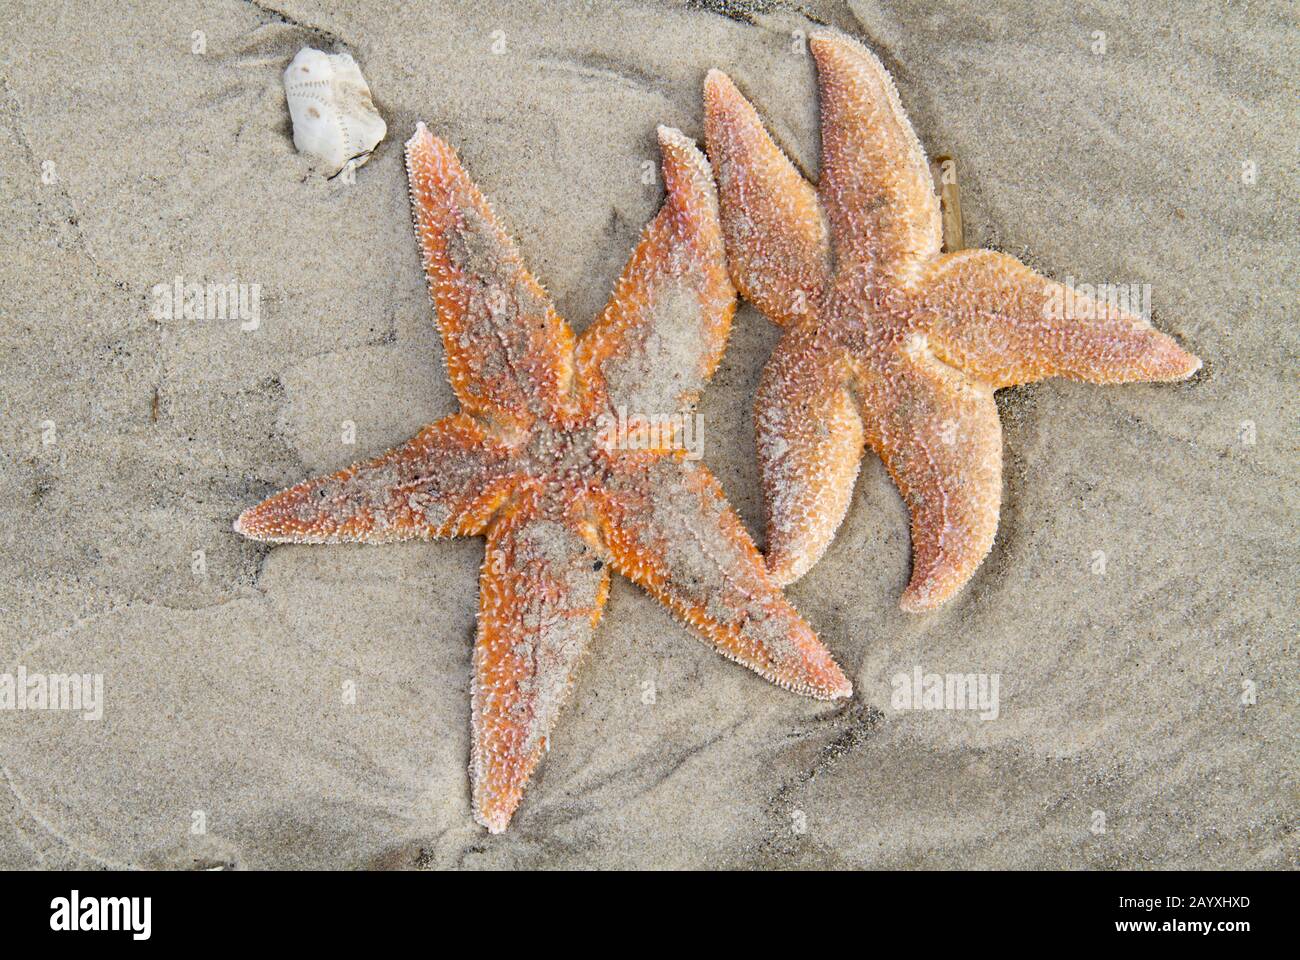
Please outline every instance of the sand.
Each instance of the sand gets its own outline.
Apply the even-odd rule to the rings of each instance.
[[[0,867],[836,867],[1279,868],[1297,865],[1295,357],[1297,36],[1286,4],[900,2],[835,4],[357,3],[135,3],[127,13],[84,3],[10,3],[0,26],[0,210],[3,214],[0,481],[0,671],[102,674],[103,718],[49,710],[0,710]],[[566,317],[580,330],[600,308],[662,189],[641,175],[657,164],[657,123],[701,137],[700,84],[709,66],[729,71],[805,171],[818,167],[813,67],[799,40],[817,19],[854,33],[883,55],[926,149],[958,158],[967,244],[997,246],[1062,281],[1149,284],[1155,322],[1207,361],[1189,384],[1102,387],[1054,381],[1001,392],[1006,482],[998,543],[966,591],[939,612],[915,617],[896,609],[910,567],[906,511],[880,463],[868,455],[848,517],[826,558],[788,593],[854,679],[858,695],[845,707],[789,695],[709,651],[636,588],[616,577],[605,619],[542,765],[508,834],[489,838],[469,816],[468,684],[481,540],[369,547],[261,547],[232,533],[234,516],[277,488],[389,448],[454,408],[411,234],[400,145],[420,119],[456,146]],[[351,184],[320,179],[293,149],[280,73],[304,44],[353,53],[389,126],[389,137]],[[749,406],[776,329],[744,306],[720,372],[703,396],[704,458],[753,532],[762,524]],[[891,677],[921,671],[998,675],[999,713],[896,709]],[[156,317],[154,286],[182,281],[258,284],[258,322]]]

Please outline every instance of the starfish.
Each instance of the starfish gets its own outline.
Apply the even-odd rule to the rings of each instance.
[[[765,501],[768,568],[782,586],[798,579],[821,557],[846,513],[865,446],[881,456],[910,511],[914,569],[899,605],[906,611],[932,610],[950,598],[969,580],[995,541],[1001,493],[1001,433],[993,391],[1054,376],[1100,383],[1182,380],[1198,370],[1201,362],[1140,317],[1049,280],[1012,257],[979,248],[943,254],[940,212],[925,156],[888,73],[872,53],[849,37],[821,30],[810,37],[820,91],[822,166],[817,187],[805,180],[765,131],[758,114],[726,75],[712,70],[705,81],[706,141],[717,182],[730,273],[741,294],[786,331],[763,372],[755,404],[757,447]]]
[[[708,469],[687,458],[672,430],[637,435],[636,417],[620,417],[630,435],[615,437],[616,411],[646,417],[690,410],[724,354],[736,297],[727,274],[716,197],[707,161],[691,141],[674,129],[658,129],[667,199],[641,236],[605,309],[579,339],[559,315],[451,148],[420,124],[405,148],[414,225],[460,411],[424,428],[412,440],[372,460],[296,485],[243,512],[234,527],[246,537],[278,543],[386,542],[473,535],[486,536],[473,660],[471,777],[474,817],[494,834],[505,829],[550,738],[555,721],[606,602],[612,568],[645,589],[723,655],[787,689],[821,699],[847,697],[852,687],[821,642],[768,576],[760,554]]]

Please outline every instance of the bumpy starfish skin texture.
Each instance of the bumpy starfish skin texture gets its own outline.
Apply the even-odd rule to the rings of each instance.
[[[831,656],[767,574],[761,556],[709,472],[659,437],[661,449],[613,441],[605,425],[620,406],[641,417],[687,412],[720,361],[729,333],[736,297],[725,267],[716,196],[705,157],[680,132],[662,127],[658,132],[668,199],[644,232],[602,314],[579,339],[555,310],[452,149],[421,126],[405,147],[414,221],[460,412],[426,427],[413,440],[373,460],[290,488],[241,514],[235,529],[257,540],[294,543],[379,542],[482,534],[486,539],[473,665],[471,778],[475,818],[494,833],[505,829],[541,756],[606,600],[611,568],[642,586],[721,653],[790,690],[826,700],[850,695],[852,687]]]
[[[1201,362],[1141,318],[1053,283],[1010,256],[983,249],[942,254],[940,210],[924,154],[886,70],[866,48],[844,35],[820,31],[810,39],[820,90],[822,165],[817,187],[806,181],[767,134],[755,110],[726,75],[712,70],[705,83],[706,143],[717,181],[730,274],[740,293],[787,330],[764,371],[756,401],[757,443],[767,517],[767,564],[776,581],[786,585],[803,575],[822,555],[847,511],[864,446],[881,456],[910,510],[914,568],[900,606],[913,612],[940,606],[967,582],[993,545],[1001,494],[1001,435],[993,391],[1053,376],[1103,383],[1184,380]]]

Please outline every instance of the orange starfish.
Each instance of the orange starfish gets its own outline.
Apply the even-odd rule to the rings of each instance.
[[[426,427],[407,443],[371,461],[287,489],[240,515],[235,530],[258,540],[295,543],[376,542],[483,534],[487,538],[473,663],[471,776],[475,818],[494,833],[504,830],[540,757],[607,597],[611,567],[646,589],[723,654],[787,689],[826,700],[850,695],[851,686],[826,649],[769,578],[756,548],[710,473],[676,449],[671,431],[658,433],[659,447],[612,441],[610,426],[619,407],[644,416],[688,410],[722,358],[736,298],[725,268],[716,197],[707,162],[691,141],[668,127],[658,130],[668,198],[644,231],[606,308],[579,340],[556,311],[451,148],[420,125],[405,147],[414,221],[460,412]]]
[[[1057,376],[1101,383],[1184,379],[1200,368],[1200,361],[1139,317],[1048,280],[1011,257],[984,249],[941,254],[940,214],[926,159],[886,70],[866,48],[843,35],[818,31],[810,40],[819,79],[822,139],[822,175],[816,189],[804,179],[766,133],[756,111],[723,73],[711,71],[705,83],[706,139],[718,186],[731,277],[742,295],[787,330],[765,369],[756,400],[757,442],[767,516],[767,564],[779,584],[794,582],[819,559],[846,513],[865,444],[882,457],[911,512],[913,572],[900,604],[908,612],[934,608],[948,599],[970,578],[993,544],[1001,494],[1001,433],[993,393],[999,388]]]

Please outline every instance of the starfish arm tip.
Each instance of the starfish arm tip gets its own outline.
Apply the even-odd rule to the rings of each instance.
[[[1183,357],[1182,368],[1176,378],[1180,380],[1188,380],[1201,370],[1204,365],[1203,360],[1197,356],[1187,351],[1178,348]]]
[[[262,539],[256,520],[258,506],[246,508],[235,520],[232,525],[234,532],[249,539],[258,540]]]
[[[801,578],[811,564],[801,564],[798,557],[790,555],[784,551],[772,550],[765,558],[765,565],[769,578],[779,587],[784,588],[793,584]]]
[[[773,552],[764,556],[764,565],[770,580],[778,587],[784,588],[792,584],[798,579],[797,575],[793,575],[789,563],[785,558],[779,557]]]
[[[706,96],[715,95],[726,91],[734,86],[729,76],[724,72],[716,68],[710,68],[706,74],[704,88]]]
[[[720,122],[735,124],[743,123],[747,121],[762,125],[756,109],[728,74],[714,70],[706,79],[704,90],[704,98],[706,129],[711,121],[715,124]]]
[[[835,47],[860,54],[865,53],[870,55],[872,59],[878,61],[874,53],[863,43],[856,38],[848,34],[828,28],[823,28],[812,31],[809,35],[808,40],[809,47],[815,55],[831,52]]]
[[[830,30],[823,29],[812,32],[807,40],[809,49],[819,65],[824,65],[826,58],[833,55],[837,49],[852,49],[860,46],[847,37]]]
[[[1156,330],[1144,322],[1136,325],[1136,332],[1131,336],[1130,351],[1122,359],[1108,364],[1104,358],[1095,362],[1100,372],[1091,372],[1080,379],[1103,383],[1148,382],[1154,383],[1187,381],[1203,368],[1202,359],[1182,347],[1173,337]]]
[[[497,835],[504,833],[510,822],[512,812],[501,809],[486,811],[476,807],[473,814],[474,820],[486,829],[490,834]]]
[[[853,684],[833,657],[810,630],[810,635],[817,648],[805,651],[802,676],[795,677],[786,672],[760,672],[766,679],[791,692],[817,700],[827,702],[852,698],[854,691]]]
[[[423,121],[418,121],[414,131],[410,138],[405,142],[404,146],[408,152],[426,138],[432,137],[432,135]]]
[[[658,142],[664,157],[664,176],[671,193],[677,182],[675,170],[684,169],[693,180],[693,190],[714,196],[714,182],[711,168],[708,161],[693,139],[676,128],[660,124],[657,129]]]
[[[899,609],[904,612],[914,614],[927,612],[938,607],[942,602],[931,597],[927,597],[909,588],[902,595],[899,602]]]
[[[708,71],[703,86],[706,132],[710,126],[722,122],[735,123],[752,113],[754,122],[758,122],[757,115],[752,106],[740,91],[730,76],[721,70],[715,68]]]
[[[657,127],[657,140],[663,153],[688,157],[694,160],[698,157],[697,169],[702,165],[706,171],[707,166],[699,152],[695,142],[678,128],[662,124]]]
[[[986,549],[978,558],[960,566],[950,565],[931,570],[918,578],[916,572],[899,599],[899,610],[911,614],[921,614],[933,611],[942,607],[961,591],[988,553]]]

